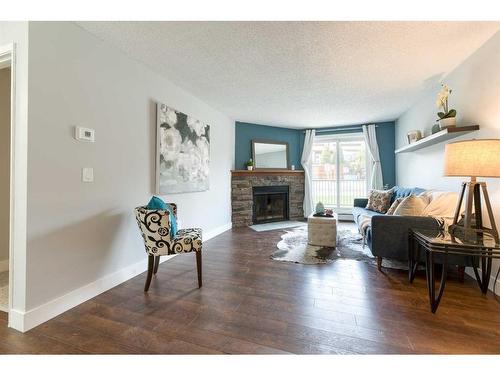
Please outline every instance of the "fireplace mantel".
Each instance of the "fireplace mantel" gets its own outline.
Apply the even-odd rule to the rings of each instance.
[[[269,175],[267,176],[274,175],[303,175],[305,171],[301,170],[297,170],[277,169],[258,169],[253,171],[245,170],[232,170],[231,172],[232,176],[262,176]]]

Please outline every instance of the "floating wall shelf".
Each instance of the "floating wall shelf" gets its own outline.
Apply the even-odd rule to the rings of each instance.
[[[426,137],[420,140],[395,150],[395,154],[401,153],[410,152],[414,151],[437,144],[468,133],[479,130],[479,125],[470,125],[472,126],[467,126],[447,128]]]

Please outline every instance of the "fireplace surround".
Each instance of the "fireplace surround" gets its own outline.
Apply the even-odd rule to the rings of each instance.
[[[243,227],[257,223],[254,216],[254,188],[259,188],[261,187],[281,190],[284,187],[288,189],[288,205],[283,206],[289,211],[283,220],[299,220],[304,218],[303,211],[304,187],[304,172],[300,170],[261,170],[251,171],[235,170],[231,172],[231,194],[232,216],[232,227]],[[262,191],[260,188],[255,191]],[[266,219],[271,221],[271,218]]]

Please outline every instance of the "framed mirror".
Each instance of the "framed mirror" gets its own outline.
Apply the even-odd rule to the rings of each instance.
[[[252,140],[252,157],[256,169],[288,169],[289,165],[288,150],[288,142],[281,142],[265,140]]]

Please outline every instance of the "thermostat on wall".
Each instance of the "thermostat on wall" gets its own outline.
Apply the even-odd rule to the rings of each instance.
[[[81,127],[76,126],[78,127],[75,127],[75,139],[80,141],[91,142],[95,142],[95,130],[93,129]]]

